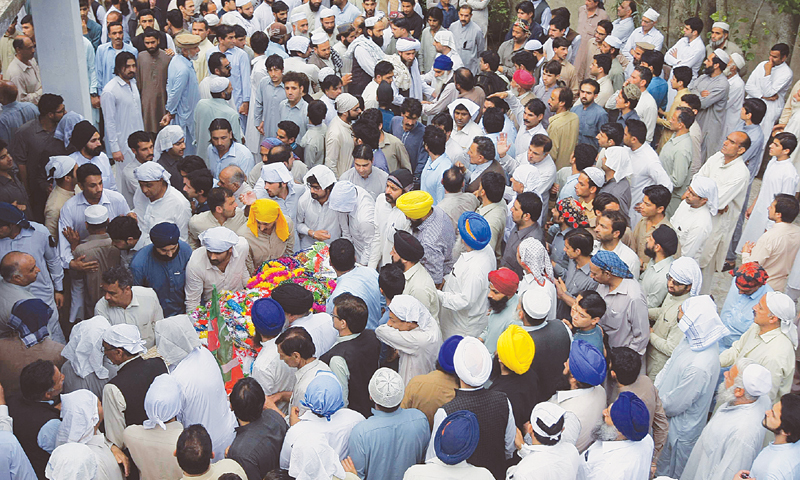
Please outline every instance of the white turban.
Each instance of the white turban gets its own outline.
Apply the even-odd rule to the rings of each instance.
[[[76,165],[76,161],[72,157],[63,155],[49,157],[49,160],[45,168],[49,178],[51,170],[54,170],[52,177],[54,179],[60,179],[71,173]]]
[[[396,49],[398,52],[413,51],[419,51],[421,46],[420,42],[413,38],[401,38],[396,41]]]
[[[330,39],[329,37],[326,33],[317,31],[319,32],[317,32],[313,33],[311,37],[311,43],[314,45],[320,45],[331,40]],[[325,78],[321,76],[320,74],[320,78]]]
[[[447,107],[451,116],[453,116],[456,106],[462,105],[469,111],[470,116],[474,118],[476,113],[481,109],[475,102],[466,98],[459,98],[451,102]]]
[[[691,189],[701,198],[705,198],[708,200],[706,205],[707,205],[712,215],[716,215],[718,211],[718,189],[715,181],[707,177],[699,175],[695,175],[690,184]]]
[[[355,96],[348,93],[343,93],[336,97],[335,103],[336,105],[337,113],[341,114],[351,110],[360,104],[359,103]]]
[[[295,444],[292,448],[288,474],[297,480],[312,480],[329,479],[333,477],[340,478],[345,478],[345,473],[337,454],[329,444],[327,439],[319,433],[315,432]]]
[[[563,421],[562,428],[558,432],[548,433],[542,429],[542,425],[548,429],[552,429],[565,417],[566,410],[554,403],[548,402],[540,402],[532,410],[530,418],[530,424],[537,435],[547,439],[558,441],[563,430]]]
[[[742,377],[744,388],[747,394],[753,397],[760,397],[769,393],[772,388],[772,377],[770,371],[759,363],[754,363],[747,366],[743,372],[738,372]]]
[[[303,11],[299,9],[294,9],[290,21],[293,24],[302,20],[307,19],[306,15]]]
[[[723,63],[727,64],[730,60],[730,55],[729,57],[728,53],[721,49],[717,48],[713,53],[716,57],[720,59]]]
[[[724,31],[729,32],[730,30],[730,26],[728,23],[719,21],[720,22],[717,22],[713,23],[712,28],[719,28],[723,30]]]
[[[155,161],[148,161],[134,169],[134,175],[137,181],[148,182],[163,180],[169,184],[170,174],[166,169]]]
[[[457,376],[466,384],[473,387],[480,387],[488,380],[492,370],[492,360],[489,352],[484,343],[474,337],[466,336],[461,340],[456,348],[453,359],[453,363]]]
[[[187,356],[196,348],[201,346],[202,344],[194,327],[188,316],[184,314],[174,316],[155,323],[155,329],[156,343],[158,354],[163,358],[167,365],[176,365]]]
[[[442,45],[450,48],[454,51],[456,48],[455,38],[453,33],[448,30],[444,29],[440,29],[434,36],[434,41]]]
[[[335,174],[330,169],[330,168],[324,165],[316,165],[309,170],[303,177],[303,182],[306,183],[311,176],[315,177],[319,185],[323,189],[325,189],[336,182]]]
[[[336,212],[351,214],[356,208],[358,201],[358,193],[355,186],[350,181],[340,181],[335,183],[331,192],[328,204],[330,209]]]
[[[402,401],[404,394],[404,381],[400,374],[389,368],[383,367],[376,370],[369,382],[368,389],[370,395],[375,403],[385,408],[393,408],[399,405]]]
[[[210,92],[213,93],[220,93],[226,90],[230,84],[229,78],[215,75],[211,75],[208,80]]]
[[[73,327],[68,344],[63,349],[61,355],[70,362],[71,367],[79,377],[84,378],[94,372],[99,379],[109,379],[109,371],[104,365],[102,344],[104,332],[112,327],[106,318],[100,316],[95,317],[79,322]]]
[[[735,52],[731,54],[731,58],[738,69],[743,69],[746,63],[745,60],[742,56],[742,55],[736,52]]]
[[[366,19],[365,20],[365,25],[367,28],[371,28],[375,26],[379,19],[377,16],[373,16]]]
[[[645,17],[653,21],[654,22],[658,21],[660,14],[652,8],[649,8],[643,15],[643,17]]]
[[[183,130],[179,125],[168,125],[158,132],[154,145],[154,157],[153,161],[157,161],[163,152],[170,149],[175,144],[185,137]]]
[[[321,19],[330,17],[335,16],[335,11],[330,8],[327,8],[323,7],[320,11],[319,17]]]
[[[719,339],[731,333],[721,320],[717,312],[716,304],[709,295],[702,295],[689,298],[680,305],[684,315],[677,325],[683,332],[692,351],[701,351],[716,344]]]
[[[84,444],[78,443],[67,443],[54,449],[48,460],[45,470],[45,477],[49,480],[94,480],[96,476],[98,460],[91,448]]]
[[[630,150],[625,147],[618,146],[607,147],[605,153],[605,166],[614,171],[614,176],[613,178],[619,182],[633,174],[630,155]]]
[[[68,443],[87,443],[94,435],[95,426],[100,422],[97,396],[89,390],[79,389],[67,394],[61,394],[61,421],[56,438],[56,446]]]
[[[263,165],[261,171],[261,179],[267,183],[290,183],[293,181],[293,177],[283,162],[273,163],[274,164]]]
[[[401,294],[403,295],[396,295],[389,306],[389,310],[399,319],[404,322],[417,323],[420,329],[425,330],[435,324],[435,321],[428,310],[421,302],[411,295]]]
[[[669,276],[678,283],[682,285],[691,285],[690,295],[694,296],[698,295],[702,287],[702,273],[697,261],[690,257],[683,256],[672,262],[669,271]]]
[[[522,183],[524,192],[530,192],[534,191],[540,180],[540,175],[538,169],[531,164],[526,162],[516,167],[513,172],[512,178],[516,181]]]
[[[288,40],[286,44],[286,48],[288,52],[297,51],[303,53],[307,52],[310,44],[310,40],[306,37],[297,35],[295,35]]]
[[[166,422],[177,416],[181,410],[182,395],[180,386],[173,377],[165,373],[156,377],[151,384],[146,394],[144,401],[144,408],[148,418],[143,423],[144,429],[152,429],[158,426],[166,431]]]
[[[145,343],[141,338],[139,330],[137,326],[128,324],[118,324],[112,326],[105,331],[103,335],[103,341],[116,348],[121,348],[134,355],[145,352]]]
[[[239,243],[239,236],[227,227],[219,226],[207,230],[199,235],[199,239],[203,247],[205,247],[208,252],[217,253],[225,252]]]
[[[798,337],[797,328],[794,322],[796,313],[795,310],[795,302],[786,294],[779,292],[768,292],[766,295],[766,301],[767,307],[771,313],[780,319],[780,329],[792,342],[795,349],[797,349],[798,343]]]
[[[605,183],[605,174],[602,169],[597,167],[591,166],[582,170],[582,173],[586,174],[593,183],[600,189]]]

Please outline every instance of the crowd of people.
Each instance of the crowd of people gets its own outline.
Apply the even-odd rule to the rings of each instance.
[[[78,0],[92,107],[90,119],[64,108],[71,100],[42,90],[33,17],[23,9],[0,41],[0,479],[103,480],[140,479],[456,480],[599,479],[800,479],[800,382],[795,382],[798,340],[796,302],[800,292],[800,174],[800,81],[793,86],[788,44],[778,43],[749,66],[727,23],[687,18],[679,41],[665,46],[657,10],[622,0],[612,22],[601,1],[586,0],[574,19],[567,8],[550,8],[546,0],[523,0],[500,48],[487,47],[489,0],[411,0]],[[219,363],[213,342],[194,328],[215,291],[242,291],[266,262],[316,246],[325,243],[337,284],[321,310],[319,293],[286,281],[251,304],[253,358]],[[240,360],[244,377],[228,379]]]

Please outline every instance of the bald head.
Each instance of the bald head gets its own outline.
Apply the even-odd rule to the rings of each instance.
[[[0,80],[0,104],[6,105],[16,100],[18,95],[18,90],[15,84],[9,81],[4,81]]]
[[[233,194],[246,182],[246,176],[242,169],[237,166],[232,165],[220,170],[218,186],[228,191]]]
[[[38,272],[34,257],[26,253],[15,251],[11,251],[4,256],[0,262],[0,275],[6,282],[22,286],[26,286],[34,281]]]
[[[726,163],[742,155],[750,148],[751,142],[750,137],[744,132],[740,131],[736,131],[729,134],[723,143],[721,151],[726,158]]]

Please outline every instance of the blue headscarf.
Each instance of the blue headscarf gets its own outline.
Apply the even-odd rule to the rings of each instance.
[[[577,381],[594,386],[602,384],[606,376],[606,362],[604,356],[595,346],[584,340],[577,340],[573,341],[569,355],[569,368],[572,375]]]
[[[453,362],[455,351],[459,343],[464,338],[460,335],[453,335],[445,340],[441,345],[438,356],[438,362],[442,370],[451,374],[455,374],[455,368]]]
[[[591,262],[602,269],[608,271],[613,275],[617,277],[630,279],[634,277],[630,271],[626,263],[624,263],[616,253],[604,250],[600,250],[592,256]]]
[[[329,371],[318,371],[315,377],[308,386],[301,404],[319,416],[324,416],[329,422],[331,416],[344,406],[342,388],[337,378]]]
[[[650,423],[649,413],[645,403],[640,398],[630,391],[621,392],[617,400],[610,406],[610,415],[615,427],[628,439],[634,441],[640,441],[649,433]]]
[[[251,318],[255,327],[257,332],[263,335],[269,336],[273,336],[280,332],[285,323],[285,314],[283,309],[277,301],[271,298],[261,298],[252,303],[251,314]]]
[[[458,223],[458,229],[461,237],[466,245],[475,250],[480,250],[490,243],[491,237],[491,229],[486,219],[476,212],[464,212],[460,217]]]
[[[447,465],[455,465],[471,457],[478,445],[480,429],[477,417],[474,413],[466,410],[461,410],[448,415],[442,422],[436,432],[434,440],[434,447],[437,457]]]

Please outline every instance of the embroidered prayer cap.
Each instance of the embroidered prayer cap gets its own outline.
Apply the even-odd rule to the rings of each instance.
[[[280,206],[276,201],[265,198],[256,200],[251,206],[247,224],[249,229],[255,237],[259,238],[260,234],[258,226],[258,222],[265,223],[270,223],[275,222],[275,234],[283,243],[287,240],[290,234],[288,223],[282,211]]]
[[[719,48],[718,48],[714,50],[713,54],[718,58],[724,63],[727,65],[730,61],[730,57],[728,53],[723,50]]]
[[[473,387],[479,387],[485,384],[491,374],[492,366],[492,361],[491,356],[487,348],[481,341],[474,337],[466,336],[459,342],[454,354],[453,363],[457,376],[466,384]]]
[[[627,99],[634,100],[639,100],[641,96],[641,92],[640,88],[636,85],[629,83],[631,84],[623,85],[622,92]]]
[[[217,26],[220,22],[220,17],[215,14],[213,14],[209,13],[211,14],[207,14],[203,17],[206,22],[207,22],[209,27]]]
[[[650,419],[648,410],[645,403],[637,396],[633,393],[629,391],[621,392],[619,396],[610,407],[610,415],[613,423],[617,430],[629,440],[635,441],[639,441],[648,435],[650,427]]]
[[[564,220],[571,228],[588,227],[589,224],[584,207],[571,197],[566,197],[563,199],[559,200],[556,204],[557,211],[559,212]]]
[[[340,180],[334,184],[332,191],[331,191],[328,203],[328,205],[331,211],[350,214],[355,210],[358,202],[358,193],[356,187],[351,182],[344,180]]]
[[[683,285],[691,285],[690,295],[694,296],[698,295],[702,287],[702,273],[697,261],[690,257],[683,256],[672,262],[669,271],[669,276],[677,283]]]
[[[530,423],[534,431],[539,436],[554,441],[560,440],[564,426],[566,410],[554,403],[548,402],[540,402],[533,408],[530,418]]]
[[[359,104],[358,100],[352,95],[348,93],[343,93],[336,97],[335,102],[337,110],[339,114],[347,112],[357,107]]]
[[[329,421],[333,414],[344,406],[342,386],[336,376],[331,371],[317,371],[315,376],[306,389],[304,398],[301,402],[301,404],[316,414],[324,417]]]
[[[449,415],[444,419],[435,433],[434,442],[434,449],[437,456],[442,462],[448,465],[455,465],[466,460],[473,454],[479,443],[480,429],[477,417],[473,412],[466,410],[460,410]]]
[[[658,21],[660,14],[652,8],[649,8],[643,15],[644,18],[647,18],[654,22]]]
[[[741,265],[736,270],[732,270],[731,273],[735,278],[735,282],[738,287],[743,290],[749,290],[759,288],[767,283],[769,276],[764,268],[757,262],[749,262]]]
[[[393,238],[394,248],[399,257],[404,260],[415,263],[420,261],[424,255],[424,248],[419,241],[412,234],[401,230],[395,232]]]
[[[365,27],[370,28],[374,27],[379,20],[378,16],[374,16],[365,19]]]
[[[369,394],[374,402],[384,408],[393,408],[398,406],[402,402],[404,394],[404,383],[400,374],[389,368],[383,367],[376,370],[369,382],[368,387]]]
[[[322,32],[314,32],[311,37],[311,43],[316,46],[322,45],[324,43],[330,41],[330,39],[326,33]],[[319,78],[324,79],[325,77],[320,74]]]
[[[53,311],[48,305],[41,300],[36,298],[30,298],[17,301],[12,308],[8,320],[8,325],[17,332],[25,347],[29,348],[43,341],[49,335],[47,324],[52,315]]]
[[[215,253],[221,253],[227,251],[238,243],[240,237],[234,232],[226,227],[218,226],[207,230],[199,235],[199,239],[203,247],[205,247],[208,252]]]
[[[141,338],[139,330],[137,326],[128,324],[118,324],[112,326],[105,331],[103,335],[103,341],[113,347],[124,349],[129,353],[134,355],[145,352],[145,343]]]
[[[293,35],[286,43],[286,48],[288,52],[296,51],[302,53],[306,53],[308,50],[310,44],[310,40],[306,37],[298,35]]]
[[[433,197],[427,192],[420,190],[417,190],[405,193],[398,198],[396,202],[396,207],[411,220],[418,220],[429,214],[433,206]]]
[[[520,326],[515,324],[511,324],[506,329],[498,338],[497,343],[498,360],[509,369],[519,375],[526,373],[529,369],[534,358],[535,352],[535,344],[530,334]]]
[[[469,247],[474,250],[480,250],[487,246],[491,239],[491,229],[487,220],[482,216],[475,212],[465,212],[461,214],[458,223],[458,229],[463,242]]]
[[[291,17],[289,22],[293,24],[302,20],[307,19],[307,17],[304,11],[300,9],[294,9]]]
[[[303,178],[304,185],[308,183],[310,177],[314,177],[321,188],[326,189],[336,182],[336,177],[330,168],[324,165],[317,165],[308,170],[308,171]],[[338,98],[346,94],[341,94]]]
[[[726,32],[730,32],[730,26],[728,23],[719,21],[718,22],[714,22],[712,25],[712,29],[715,28],[719,28]]]
[[[524,45],[524,49],[528,51],[537,51],[543,48],[543,47],[542,43],[538,40],[534,39],[535,40],[530,40]]]
[[[182,394],[181,387],[171,375],[165,373],[156,377],[151,384],[146,393],[144,401],[144,408],[148,418],[143,423],[144,429],[152,429],[157,426],[166,431],[166,423],[180,414],[182,402]]]
[[[192,322],[187,315],[181,314],[156,322],[154,327],[156,344],[158,353],[163,359],[167,365],[176,365],[202,344],[194,327]]]
[[[69,361],[76,374],[81,378],[85,378],[93,372],[98,378],[103,380],[109,378],[109,370],[104,366],[103,357],[104,359],[102,344],[104,332],[112,326],[103,316],[96,316],[75,324],[70,335],[69,341],[60,354]]]
[[[456,374],[455,368],[453,362],[455,351],[458,345],[464,337],[460,335],[453,335],[445,340],[440,347],[437,359],[440,367],[444,371],[451,374]]]
[[[176,224],[169,222],[161,222],[153,227],[150,231],[150,238],[155,248],[164,248],[171,245],[178,245],[180,238],[180,229]]]
[[[613,48],[618,49],[622,47],[622,40],[612,35],[608,35],[605,39],[605,43],[606,43]]]
[[[592,344],[584,340],[577,339],[573,341],[569,355],[569,369],[574,379],[579,382],[595,386],[602,384],[606,377],[606,361],[602,353]]]
[[[63,155],[48,157],[50,158],[45,168],[49,179],[60,179],[71,173],[74,169],[76,162],[72,157]]]
[[[171,175],[166,169],[155,161],[148,161],[134,169],[134,175],[137,181],[144,182],[149,182],[162,180],[168,183]]]
[[[690,347],[693,351],[701,351],[711,347],[716,348],[716,342],[721,338],[731,333],[721,320],[717,312],[716,304],[708,294],[691,297],[683,302],[680,307],[683,315],[678,323],[679,327],[683,332]]]
[[[735,52],[731,54],[731,58],[738,69],[740,70],[744,67],[746,63],[744,58],[737,52]]]
[[[339,77],[332,68],[328,67],[323,67],[325,68],[320,69],[318,76],[319,80],[325,80],[328,76],[333,75],[339,78]],[[326,40],[327,42],[327,38],[326,36]]]
[[[61,422],[56,437],[56,446],[68,443],[87,443],[94,435],[94,429],[100,420],[97,395],[86,389],[80,389],[61,395]]]
[[[718,212],[718,188],[716,182],[710,178],[698,175],[695,175],[690,183],[690,187],[695,194],[701,198],[706,198],[707,200],[706,206],[709,208],[711,214],[715,216]]]
[[[586,174],[589,179],[600,189],[605,183],[605,174],[601,169],[597,167],[592,166],[584,169],[582,173]]]
[[[324,7],[320,9],[320,19],[322,19],[330,17],[335,16],[335,12],[332,8],[328,8]]]
[[[503,266],[502,268],[489,272],[488,277],[490,284],[503,295],[510,298],[516,294],[519,284],[519,277],[514,271]]]
[[[619,278],[634,278],[628,267],[620,258],[617,254],[611,251],[600,250],[593,255],[591,260],[593,264]]]
[[[795,316],[795,302],[787,295],[781,292],[768,292],[766,295],[766,301],[767,307],[773,315],[780,319],[780,329],[792,342],[795,349],[797,349],[798,343],[798,337],[797,328],[794,322]]]

